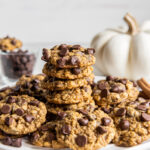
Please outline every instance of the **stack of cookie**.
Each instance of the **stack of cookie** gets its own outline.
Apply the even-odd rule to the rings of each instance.
[[[42,87],[47,90],[46,97],[47,101],[51,104],[48,105],[58,104],[61,108],[64,104],[70,105],[85,102],[91,100],[91,95],[92,91],[90,85],[93,83],[94,79],[93,68],[92,66],[95,62],[95,57],[93,56],[94,52],[94,49],[86,48],[81,47],[80,45],[75,45],[73,46],[69,45],[63,44],[50,49],[43,49],[43,54],[42,59],[47,62],[43,68],[43,72],[46,76],[44,80],[42,82]]]

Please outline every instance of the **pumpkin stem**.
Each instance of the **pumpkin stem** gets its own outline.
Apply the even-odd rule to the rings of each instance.
[[[134,17],[132,16],[128,13],[124,16],[124,19],[127,24],[128,24],[129,28],[127,33],[133,35],[135,35],[139,30],[139,28],[137,23]]]

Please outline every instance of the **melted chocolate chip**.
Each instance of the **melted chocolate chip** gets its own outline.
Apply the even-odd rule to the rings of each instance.
[[[78,112],[83,114],[84,115],[88,115],[88,112],[85,110],[82,109],[78,110]]]
[[[117,116],[124,116],[126,113],[126,109],[125,108],[121,108],[117,110],[116,115]]]
[[[76,56],[72,56],[70,59],[71,66],[72,64],[74,66],[79,64],[80,63],[78,57]]]
[[[20,108],[16,109],[15,113],[19,116],[23,116],[24,112],[24,110]]]
[[[102,90],[106,89],[106,82],[99,82],[98,85],[97,85],[100,90]]]
[[[65,124],[63,125],[61,130],[62,134],[67,135],[69,135],[71,132],[71,127],[69,125]]]
[[[14,97],[10,96],[9,96],[6,101],[7,103],[12,104],[10,103],[15,103],[16,101],[16,99]]]
[[[87,48],[86,53],[89,54],[93,55],[95,53],[95,49],[93,48]]]
[[[73,50],[77,50],[81,48],[81,46],[79,45],[74,45],[69,49]]]
[[[111,122],[111,119],[109,118],[103,117],[102,120],[102,125],[107,126],[109,126]]]
[[[28,104],[35,106],[37,106],[38,107],[40,103],[38,100],[33,100]]]
[[[1,113],[4,114],[9,114],[11,111],[11,107],[8,105],[3,105],[3,107],[1,109]]]
[[[41,59],[47,62],[49,61],[49,57],[48,50],[44,48],[43,51],[43,55]]]
[[[62,56],[66,56],[69,52],[69,50],[67,49],[63,49],[59,52],[59,56],[64,57]]]
[[[142,121],[146,121],[144,122],[150,121],[150,115],[146,113],[142,113],[141,116]]]
[[[12,123],[13,122],[13,118],[9,117],[6,117],[5,120],[5,124],[8,126],[10,126]]]
[[[76,144],[80,147],[81,147],[85,146],[87,142],[87,138],[83,135],[78,135],[75,139]]]
[[[111,109],[106,108],[102,108],[103,111],[108,114],[111,112]]]
[[[101,98],[107,97],[109,95],[109,91],[107,89],[103,89],[101,92]]]
[[[63,112],[59,112],[57,113],[58,119],[63,120],[67,115],[67,113]]]
[[[113,92],[117,93],[121,93],[125,91],[125,88],[121,87],[123,86],[112,85],[110,91]]]
[[[25,115],[24,117],[27,122],[31,123],[34,119],[35,118],[31,115]]]
[[[81,73],[81,69],[79,68],[73,68],[72,71],[73,74],[77,75]]]
[[[119,126],[121,129],[122,130],[128,130],[130,125],[129,121],[127,120],[121,120],[119,124]]]
[[[101,126],[98,126],[96,129],[97,133],[99,134],[103,134],[107,132],[108,131]]]
[[[89,121],[89,120],[85,118],[82,118],[78,120],[79,124],[82,126],[87,126]]]
[[[57,63],[60,68],[65,66],[67,62],[68,61],[64,58],[61,58],[57,60]]]
[[[144,111],[147,110],[147,106],[143,104],[139,105],[136,107],[136,109]]]
[[[64,44],[62,44],[57,48],[60,50],[64,50],[68,49],[68,45]]]
[[[120,79],[119,82],[125,85],[127,84],[127,79]]]

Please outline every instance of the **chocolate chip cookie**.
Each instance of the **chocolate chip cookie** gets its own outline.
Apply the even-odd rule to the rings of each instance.
[[[51,64],[59,68],[70,68],[83,67],[93,65],[95,62],[95,57],[93,55],[95,52],[95,50],[91,48],[84,48],[79,45],[71,45],[61,44],[63,45],[58,45],[54,47],[51,49],[43,49],[43,53],[42,60],[43,60],[50,63]]]
[[[150,100],[147,100],[143,98],[139,97],[136,101],[125,103],[123,103],[114,108],[113,115],[114,122],[117,129],[116,132],[117,130],[115,137],[113,141],[116,145],[129,147],[130,146],[134,146],[141,143],[146,140],[150,138]]]
[[[43,101],[45,101],[44,94],[45,96],[45,91],[41,86],[41,81],[46,77],[42,74],[38,74],[36,75],[24,75],[20,78],[16,84],[15,91],[16,91],[20,94],[24,94],[35,97],[37,99]]]
[[[92,74],[88,77],[87,77],[76,79],[70,80],[64,79],[60,79],[52,77],[50,77],[46,76],[44,80],[41,83],[43,88],[48,89],[51,91],[62,90],[67,90],[75,88],[82,87],[89,84],[92,84],[94,80],[94,75]]]
[[[44,65],[43,72],[43,73],[47,75],[48,76],[54,77],[62,79],[75,79],[87,77],[91,75],[93,71],[93,67],[91,66],[84,67],[78,68],[67,69],[67,68],[65,69],[57,68],[53,65],[49,64],[51,63],[47,63]]]
[[[4,99],[5,100],[0,101],[0,129],[6,133],[8,134],[19,135],[27,134],[33,132],[38,129],[41,125],[41,124],[45,122],[46,114],[47,112],[45,104],[39,101],[32,97],[30,97],[26,95],[21,95],[23,96],[9,96]]]
[[[40,127],[37,131],[32,134],[31,139],[31,143],[34,145],[43,147],[58,148],[65,148],[65,146],[59,142],[58,142],[56,134],[56,129],[55,131],[56,126],[58,123],[59,122],[55,122],[51,121],[53,122],[48,122]]]
[[[70,110],[75,111],[81,109],[86,110],[84,111],[90,112],[98,106],[96,105],[95,104],[95,103],[93,99],[90,98],[85,101],[75,104],[69,104],[71,105],[67,104],[61,105],[49,103],[46,104],[47,109],[48,113],[56,114],[57,115],[61,117],[63,111],[64,112]]]
[[[86,86],[82,87],[69,90],[55,91],[47,91],[45,95],[46,98],[49,103],[60,104],[73,104],[81,102],[90,98],[91,96],[92,91],[91,86],[87,85],[89,86]]]
[[[114,138],[115,132],[115,128],[113,122],[113,121],[109,116],[99,109],[98,109],[96,110],[95,110],[91,113],[81,110],[74,112],[76,111],[68,111],[66,112],[66,116],[59,122],[58,123],[56,127],[57,137],[58,141],[67,147],[68,147],[74,150],[96,150],[105,146],[109,143],[110,143],[113,138]]]
[[[8,50],[11,51],[17,48],[21,48],[22,46],[22,42],[19,40],[18,39],[7,36],[5,37],[0,39],[0,49],[4,51]]]
[[[115,105],[125,101],[132,101],[136,100],[137,97],[139,93],[138,89],[134,85],[134,83],[126,79],[116,78],[117,77],[112,77],[108,76],[110,77],[106,77],[106,80],[102,80],[98,82],[95,86],[93,90],[93,97],[97,104],[101,106]]]

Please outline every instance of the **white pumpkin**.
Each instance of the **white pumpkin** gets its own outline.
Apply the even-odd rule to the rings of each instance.
[[[105,31],[96,35],[93,39],[91,43],[91,47],[95,48],[96,52],[95,54],[96,56],[96,66],[101,70],[99,71],[105,75],[110,75],[117,76],[126,77],[133,80],[143,77],[150,79],[150,21],[145,22],[141,27],[139,27],[135,19],[128,13],[127,13],[124,18],[125,22],[127,23],[129,28],[108,29]]]

